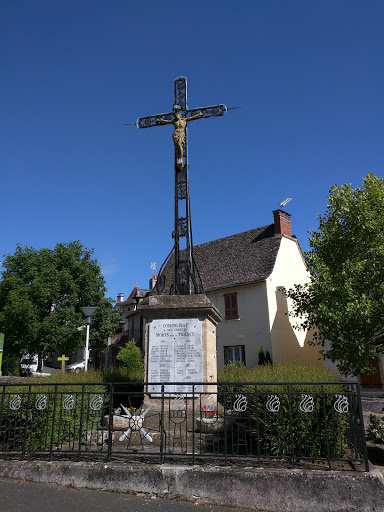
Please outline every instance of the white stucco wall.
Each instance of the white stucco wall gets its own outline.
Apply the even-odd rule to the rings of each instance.
[[[278,254],[273,271],[266,282],[269,310],[269,325],[271,333],[272,353],[273,362],[292,360],[303,361],[322,366],[323,362],[320,358],[318,347],[310,347],[307,342],[311,337],[311,333],[293,328],[298,319],[290,317],[287,313],[292,309],[289,301],[278,289],[278,287],[292,288],[296,284],[303,284],[309,280],[309,273],[306,268],[298,243],[295,239],[283,236]]]
[[[318,348],[309,346],[307,341],[312,337],[312,333],[293,329],[296,320],[287,316],[290,306],[285,296],[277,289],[281,286],[290,288],[297,284],[303,284],[310,278],[299,245],[295,239],[283,236],[273,271],[268,279],[264,282],[207,292],[207,296],[219,309],[223,317],[217,328],[217,354],[218,370],[224,367],[224,346],[231,346],[244,345],[245,349],[246,367],[251,368],[257,365],[259,346],[263,347],[265,353],[268,349],[274,362],[280,362],[292,360],[301,361],[323,366],[323,362],[320,356]],[[239,320],[225,320],[224,294],[237,292]]]
[[[224,319],[217,325],[217,357],[218,369],[224,368],[224,346],[228,346],[245,345],[246,366],[251,368],[258,364],[258,355],[259,345],[263,346],[264,351],[268,350],[272,352],[270,332],[270,325],[267,302],[267,291],[265,282],[253,284],[219,290],[220,291],[207,292],[207,297],[218,307]],[[225,320],[224,294],[233,293],[237,293],[238,308],[239,320]]]

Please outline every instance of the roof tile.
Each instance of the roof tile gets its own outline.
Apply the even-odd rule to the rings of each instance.
[[[266,226],[257,228],[244,232],[195,246],[194,251],[194,256],[205,291],[213,290],[263,281],[270,275],[273,270],[282,237],[274,235],[274,224]],[[168,262],[164,271],[166,282],[164,293],[166,293],[173,273],[173,255]],[[157,293],[154,289],[152,293]]]

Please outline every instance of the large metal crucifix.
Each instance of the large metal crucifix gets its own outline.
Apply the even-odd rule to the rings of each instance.
[[[172,136],[175,148],[175,220],[173,236],[174,240],[174,246],[169,256],[159,271],[158,282],[158,289],[160,294],[167,293],[178,295],[188,295],[194,293],[205,293],[193,255],[193,249],[188,176],[188,154],[187,123],[199,118],[205,118],[224,115],[227,109],[224,104],[192,109],[187,109],[187,78],[178,76],[174,83],[174,103],[172,112],[146,117],[140,117],[136,124],[138,128],[147,128],[171,123],[175,128]],[[168,260],[174,252],[174,264],[173,281],[169,287],[162,272]],[[185,239],[185,248],[180,247],[180,239]]]

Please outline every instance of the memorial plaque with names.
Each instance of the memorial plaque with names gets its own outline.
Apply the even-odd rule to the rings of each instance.
[[[175,382],[186,383],[172,386],[166,386],[166,392],[188,394],[192,393],[192,387],[187,382],[202,382],[203,377],[202,368],[202,322],[195,318],[187,319],[156,319],[151,322],[149,329],[148,378],[148,382],[165,383]],[[149,384],[148,390],[152,395],[161,392],[161,386]],[[202,385],[195,386],[195,392],[202,392]]]

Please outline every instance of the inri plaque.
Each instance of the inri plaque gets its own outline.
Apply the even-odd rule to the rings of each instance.
[[[192,386],[186,384],[190,382],[202,382],[203,377],[202,370],[202,330],[201,321],[195,318],[190,319],[157,319],[152,321],[149,328],[148,380],[149,383],[167,383],[171,382],[186,383],[172,386],[166,386],[166,392],[175,393],[192,393]],[[149,385],[148,389],[149,393],[158,393],[162,390],[160,385]],[[195,392],[202,392],[202,385],[195,386]]]

